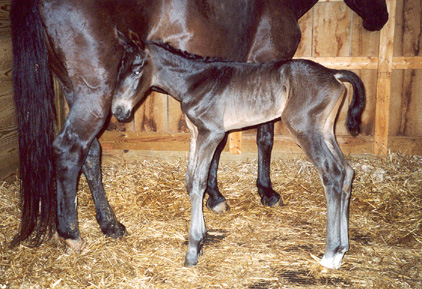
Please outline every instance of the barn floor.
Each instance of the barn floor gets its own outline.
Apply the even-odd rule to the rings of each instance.
[[[322,186],[314,168],[305,158],[299,157],[274,161],[272,165],[273,188],[282,194],[285,206],[267,209],[261,205],[255,186],[257,164],[255,160],[247,162],[226,162],[221,165],[219,176],[220,187],[232,209],[227,213],[215,214],[204,208],[206,222],[209,235],[198,265],[192,269],[182,267],[187,246],[187,236],[190,219],[190,203],[184,187],[185,160],[170,162],[149,161],[129,162],[118,165],[106,165],[103,171],[103,179],[110,201],[120,221],[125,224],[130,234],[119,240],[104,238],[95,220],[93,203],[83,176],[79,186],[79,211],[80,231],[87,244],[81,254],[66,253],[64,247],[51,241],[38,248],[29,248],[23,244],[11,250],[7,245],[17,230],[19,217],[17,183],[0,183],[0,288],[422,288],[422,157],[390,156],[384,159],[366,158],[348,158],[356,171],[350,210],[350,231],[351,247],[338,271],[319,272],[318,261],[322,256],[325,244],[325,199]]]

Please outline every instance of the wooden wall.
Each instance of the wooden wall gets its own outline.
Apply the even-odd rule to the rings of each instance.
[[[12,60],[12,52],[10,31],[9,16],[10,0],[5,1],[1,0],[0,3],[0,180],[5,178],[16,172],[18,165],[18,138],[17,134],[13,99],[11,74]]]
[[[336,128],[337,138],[345,154],[384,154],[388,152],[398,152],[422,155],[422,53],[421,49],[422,35],[421,30],[422,0],[387,0],[391,19],[381,32],[369,32],[363,29],[360,18],[340,0],[322,0],[299,21],[303,35],[296,56],[308,58],[333,68],[350,68],[361,76],[366,86],[368,96],[367,105],[363,118],[363,133],[355,138],[349,136],[343,124],[345,119],[346,107],[342,108]],[[169,96],[161,94],[155,94],[148,97],[136,112],[133,121],[125,124],[119,123],[114,119],[100,138],[106,157],[120,157],[131,154],[126,152],[155,151],[186,152],[189,148],[189,135],[178,103]],[[18,165],[17,136],[12,97],[11,68],[12,59],[9,20],[9,0],[0,0],[0,165],[0,180],[16,171]],[[232,133],[226,151],[233,153],[256,152],[255,138],[256,134],[254,129],[237,133]],[[300,151],[281,123],[277,122],[274,151],[284,153],[296,153]],[[63,102],[59,99],[58,103],[63,107]]]
[[[332,68],[342,68],[351,69],[361,76],[367,88],[367,104],[363,117],[363,133],[355,138],[350,136],[343,124],[345,120],[347,107],[342,107],[336,127],[336,134],[343,151],[347,154],[384,154],[390,152],[397,152],[422,155],[422,87],[421,27],[421,0],[387,0],[390,14],[390,20],[381,32],[368,32],[362,26],[362,20],[340,0],[326,0],[320,2],[299,21],[303,36],[296,56],[311,59]],[[154,93],[138,108],[131,123],[121,124],[114,120],[100,140],[106,153],[113,156],[122,151],[139,150],[154,150],[183,151],[188,150],[188,136],[186,126],[182,116],[179,103],[168,96]],[[231,133],[226,150],[232,153],[256,152],[256,129],[247,131]],[[281,122],[277,122],[274,151],[283,153],[300,152]]]

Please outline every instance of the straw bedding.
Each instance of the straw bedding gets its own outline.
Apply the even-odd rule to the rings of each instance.
[[[0,288],[363,288],[422,288],[422,157],[390,156],[384,159],[366,158],[348,158],[356,172],[352,194],[350,214],[350,233],[351,247],[340,270],[320,272],[318,262],[324,252],[326,207],[323,189],[313,165],[303,157],[273,161],[271,168],[274,189],[282,194],[285,206],[273,208],[263,207],[256,192],[255,183],[257,164],[255,160],[244,162],[225,162],[220,166],[219,177],[220,188],[232,209],[224,214],[215,214],[204,208],[206,223],[209,234],[197,267],[184,269],[183,263],[187,245],[187,237],[190,220],[190,203],[184,187],[186,160],[171,161],[136,161],[104,166],[103,179],[110,201],[120,221],[126,225],[129,235],[117,240],[104,238],[96,222],[94,206],[84,176],[80,180],[78,197],[80,229],[86,245],[81,254],[67,253],[62,245],[52,240],[37,248],[29,248],[24,244],[12,249],[8,248],[8,243],[17,231],[19,215],[18,181],[0,184],[0,248],[1,252],[0,273]]]

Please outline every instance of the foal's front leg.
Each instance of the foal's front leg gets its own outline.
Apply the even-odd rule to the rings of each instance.
[[[199,130],[187,119],[188,126],[191,132],[191,145],[190,150],[189,163],[186,175],[186,187],[191,200],[191,221],[189,233],[188,248],[184,265],[187,266],[192,266],[196,265],[198,261],[198,257],[202,252],[202,246],[206,236],[206,229],[203,214],[203,198],[207,185],[208,174],[211,160],[216,148],[223,138],[224,136],[224,132],[212,132],[208,130]]]

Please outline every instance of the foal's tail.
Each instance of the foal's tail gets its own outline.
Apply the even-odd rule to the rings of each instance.
[[[358,135],[360,132],[361,119],[362,115],[365,105],[366,99],[366,95],[364,85],[360,77],[351,71],[345,70],[336,70],[335,73],[335,78],[339,80],[348,82],[352,84],[353,88],[353,97],[351,102],[349,106],[346,123],[346,126],[350,133],[354,136]]]
[[[30,237],[30,245],[38,246],[55,231],[56,215],[56,202],[55,177],[52,153],[52,143],[54,136],[54,122],[55,118],[54,103],[54,93],[51,73],[48,66],[48,57],[43,26],[38,7],[40,0],[12,0],[10,16],[11,21],[13,52],[13,66],[14,96],[18,127],[19,141],[21,192],[22,220],[21,220],[20,231],[11,242],[12,246],[16,245]]]

